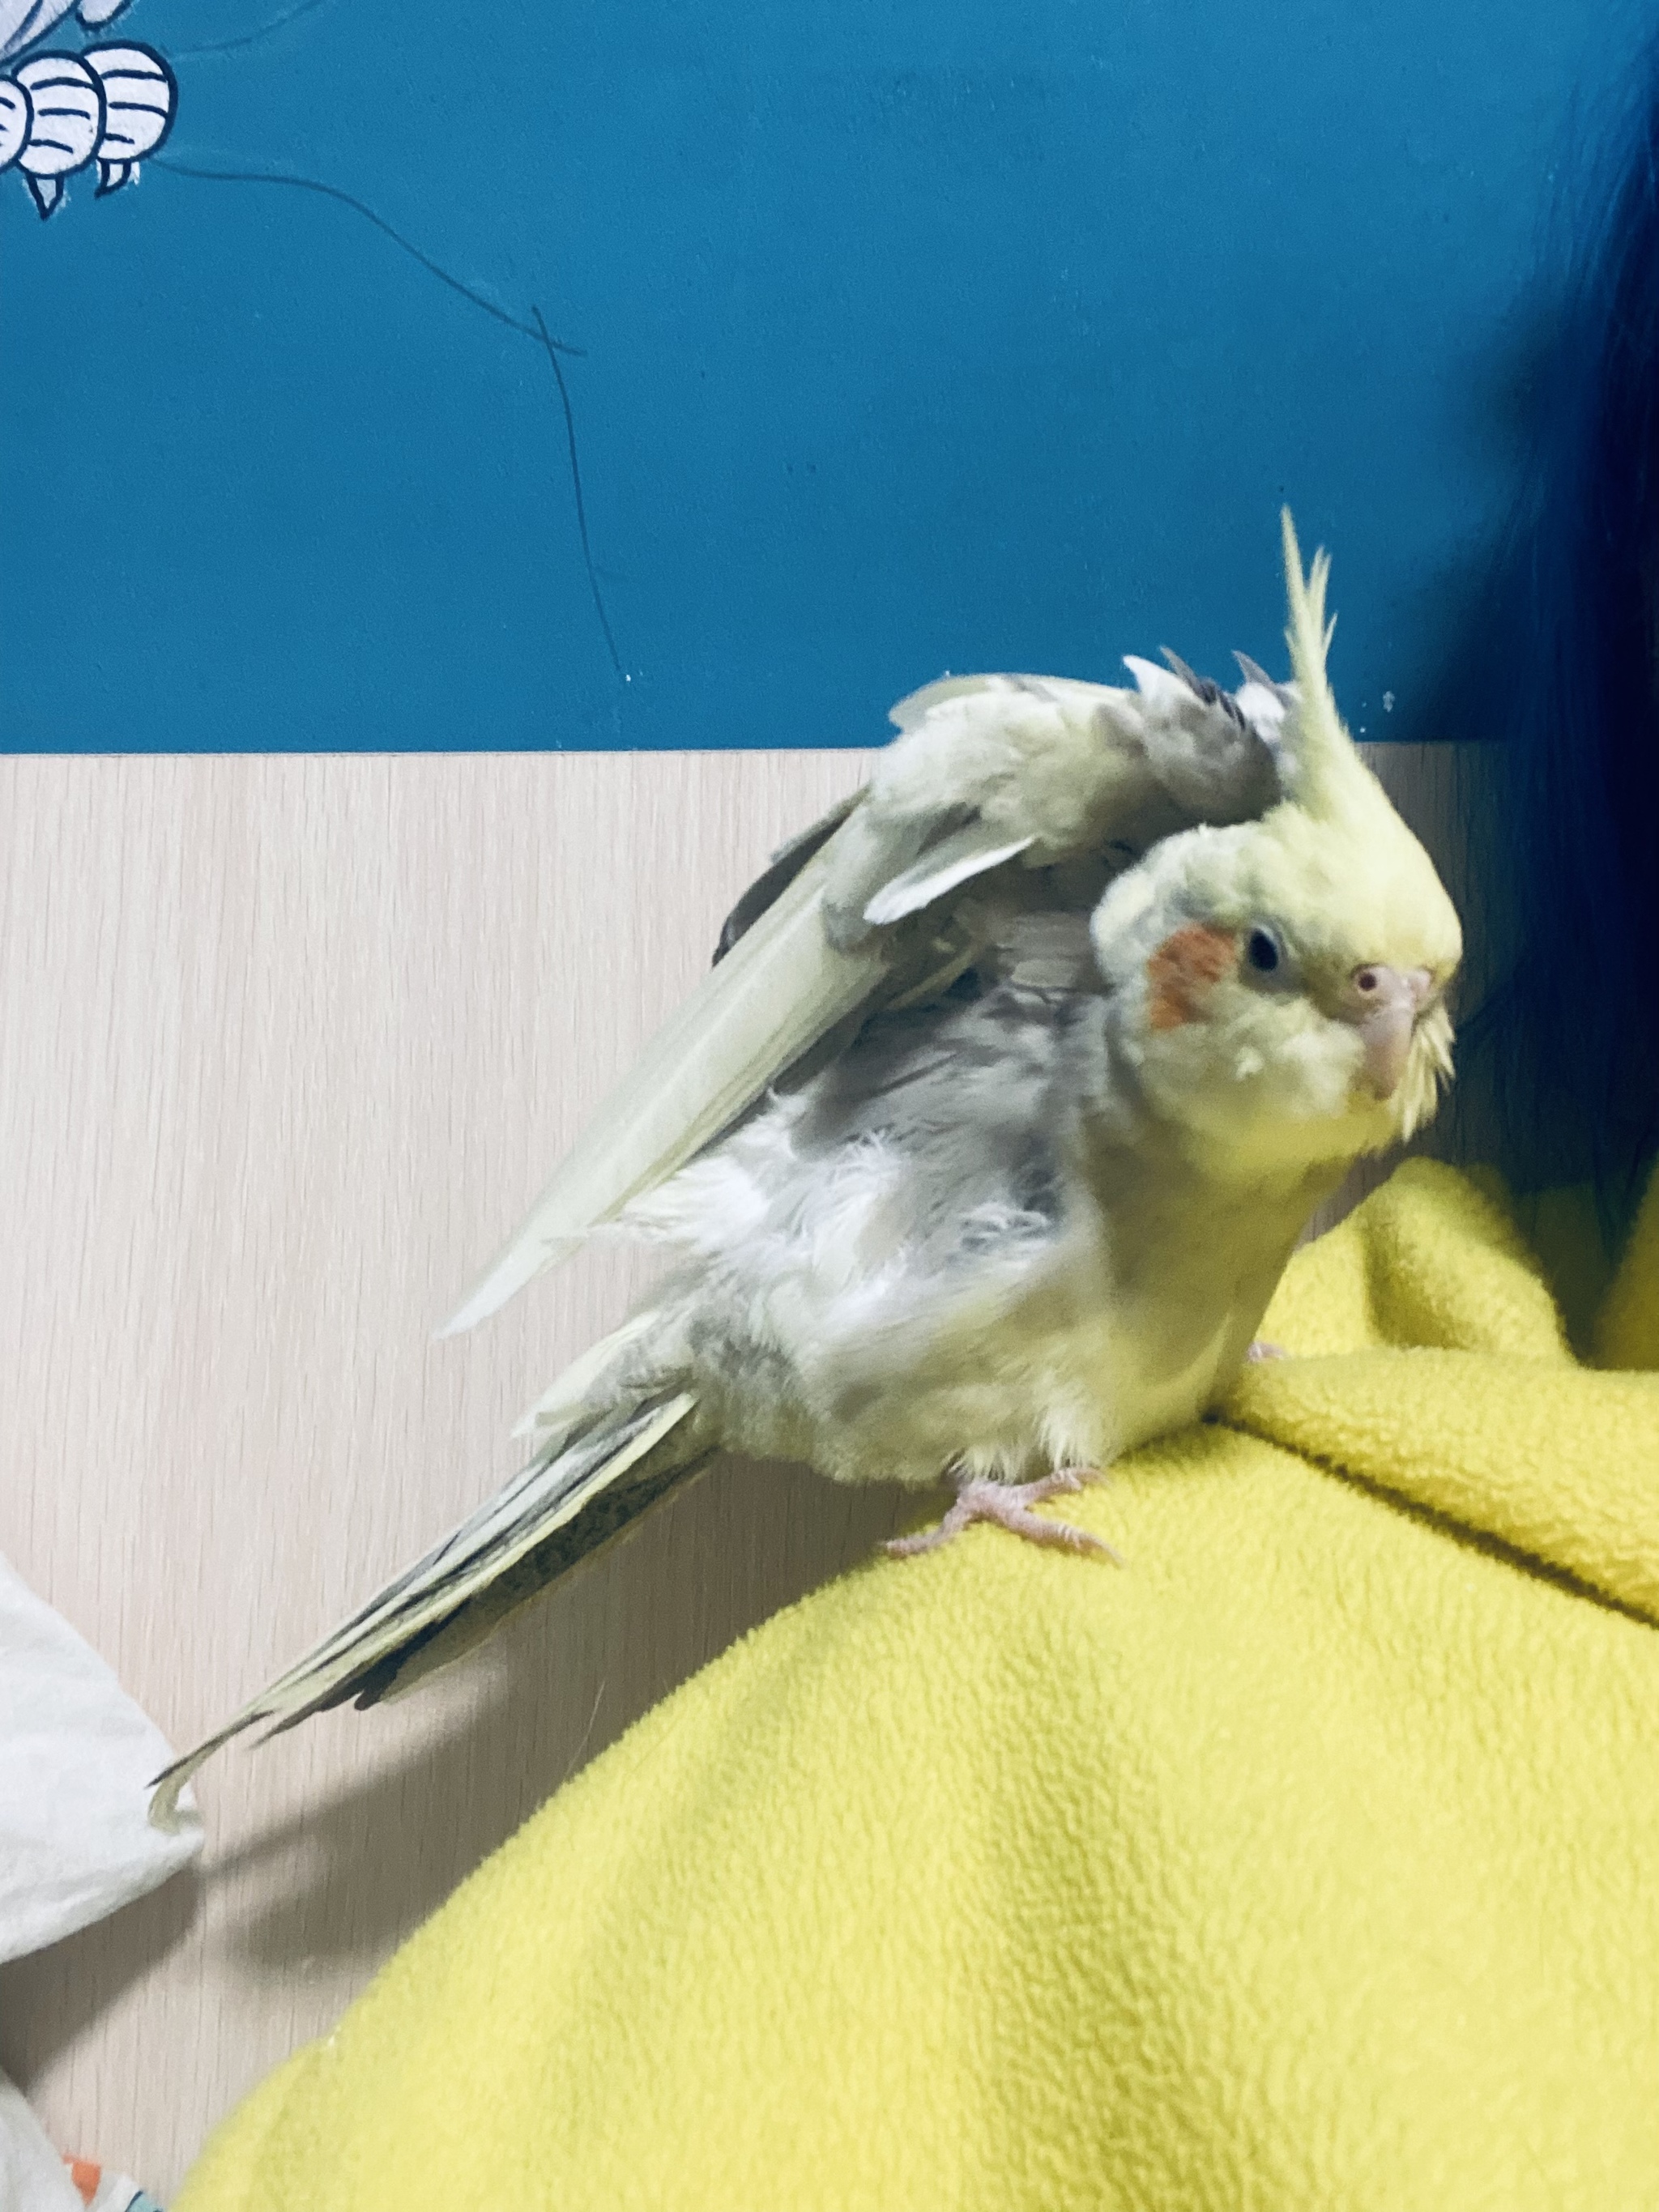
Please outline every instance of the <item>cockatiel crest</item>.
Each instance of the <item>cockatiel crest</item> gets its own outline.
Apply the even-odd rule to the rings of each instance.
[[[1185,668],[1130,660],[1135,690],[1032,675],[947,678],[893,709],[900,730],[865,787],[781,852],[731,915],[711,974],[647,1048],[455,1317],[469,1327],[590,1232],[607,1224],[665,1243],[678,1262],[647,1306],[561,1376],[524,1419],[533,1455],[513,1481],[163,1778],[157,1819],[211,1750],[245,1728],[395,1694],[457,1657],[726,1449],[810,1462],[836,1480],[955,1484],[958,1499],[937,1530],[896,1547],[927,1548],[981,1517],[1043,1542],[1103,1549],[1100,1538],[1030,1510],[1122,1452],[1217,1407],[1233,1382],[1293,1245],[1355,1158],[1410,1134],[1430,1114],[1450,1066],[1446,993],[1462,951],[1457,918],[1433,868],[1343,729],[1326,677],[1325,556],[1304,575],[1288,514],[1284,519],[1292,678],[1281,686],[1249,662],[1232,695]]]

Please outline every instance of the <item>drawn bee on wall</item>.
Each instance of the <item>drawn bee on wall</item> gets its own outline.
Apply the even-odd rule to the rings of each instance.
[[[93,46],[80,52],[31,52],[0,78],[0,171],[17,167],[43,220],[60,204],[67,177],[96,164],[100,198],[135,180],[142,159],[160,149],[172,127],[176,107],[177,82],[166,58],[149,46],[136,43]],[[72,12],[87,29],[100,27],[123,11],[125,0],[0,0],[0,64],[24,52]]]

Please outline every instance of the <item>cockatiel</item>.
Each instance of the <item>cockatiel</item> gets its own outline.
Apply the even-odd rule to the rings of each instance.
[[[1305,578],[1289,515],[1283,517],[1293,681],[1279,687],[1247,661],[1239,692],[1133,661],[1138,690],[1022,677],[945,680],[894,709],[900,732],[862,792],[785,850],[733,912],[712,975],[654,1042],[450,1326],[467,1327],[601,1222],[665,1242],[679,1262],[642,1310],[566,1371],[520,1425],[536,1440],[530,1464],[496,1497],[161,1780],[155,1812],[165,1822],[185,1781],[221,1742],[258,1722],[283,1727],[350,1697],[370,1704],[449,1662],[628,1526],[721,1449],[810,1462],[832,1478],[955,1485],[957,1501],[936,1530],[890,1548],[927,1549],[975,1517],[1080,1550],[1099,1540],[1031,1510],[1132,1447],[1214,1408],[1244,1362],[1279,1273],[1310,1215],[1358,1157],[1407,1137],[1431,1115],[1451,1064],[1446,993],[1462,957],[1458,918],[1429,860],[1342,727],[1326,678],[1325,555]]]

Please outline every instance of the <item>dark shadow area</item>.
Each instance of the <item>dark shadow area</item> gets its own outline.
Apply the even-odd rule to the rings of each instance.
[[[139,1979],[191,1941],[228,1943],[264,1977],[301,1974],[321,1959],[377,1966],[544,1801],[650,1709],[752,1628],[870,1554],[880,1540],[916,1511],[917,1499],[895,1488],[847,1490],[798,1468],[725,1460],[607,1554],[517,1620],[455,1675],[476,1668],[493,1679],[435,1742],[426,1737],[395,1764],[268,1827],[100,1924],[0,1972],[0,2063],[25,2089]],[[319,1724],[360,1731],[368,1753],[385,1709],[330,1716]],[[216,1911],[223,1887],[253,1877],[253,1899]],[[227,1759],[263,1756],[257,1746],[237,1745]]]
[[[1421,686],[1384,727],[1374,722],[1366,734],[1406,744],[1459,744],[1492,742],[1503,733],[1503,710],[1493,683],[1500,636],[1515,597],[1517,546],[1513,509],[1522,498],[1546,428],[1552,362],[1559,351],[1566,310],[1559,279],[1540,270],[1486,352],[1471,360],[1454,401],[1453,427],[1458,444],[1492,470],[1501,489],[1498,511],[1443,563],[1424,573],[1409,598],[1409,629]]]
[[[0,2066],[27,2094],[32,2080],[96,2021],[125,1991],[185,1941],[201,1908],[204,1885],[197,1866],[177,1874],[156,1891],[57,1944],[0,1967]]]

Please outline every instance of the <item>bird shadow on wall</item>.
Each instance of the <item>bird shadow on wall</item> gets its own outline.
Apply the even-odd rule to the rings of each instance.
[[[429,1735],[362,1778],[268,1824],[105,1923],[5,1970],[0,2062],[25,2087],[173,1954],[196,1946],[226,1954],[258,1982],[315,1972],[358,1985],[528,1816],[665,1697],[767,1618],[862,1560],[914,1513],[915,1498],[899,1488],[836,1486],[804,1468],[723,1459],[605,1558],[527,1613],[454,1674],[449,1686],[460,1708],[435,1740]],[[384,1715],[345,1712],[311,1724],[370,1735]]]
[[[224,1940],[246,1961],[268,1972],[301,1959],[374,1963],[416,1929],[532,1812],[659,1701],[764,1620],[862,1559],[902,1522],[912,1501],[898,1488],[842,1489],[802,1468],[724,1459],[572,1586],[531,1609],[471,1666],[490,1678],[483,1696],[445,1736],[295,1816],[275,1821],[204,1873],[204,1888],[245,1887],[248,1901],[234,1908]],[[343,1725],[372,1729],[375,1717],[345,1716]]]

